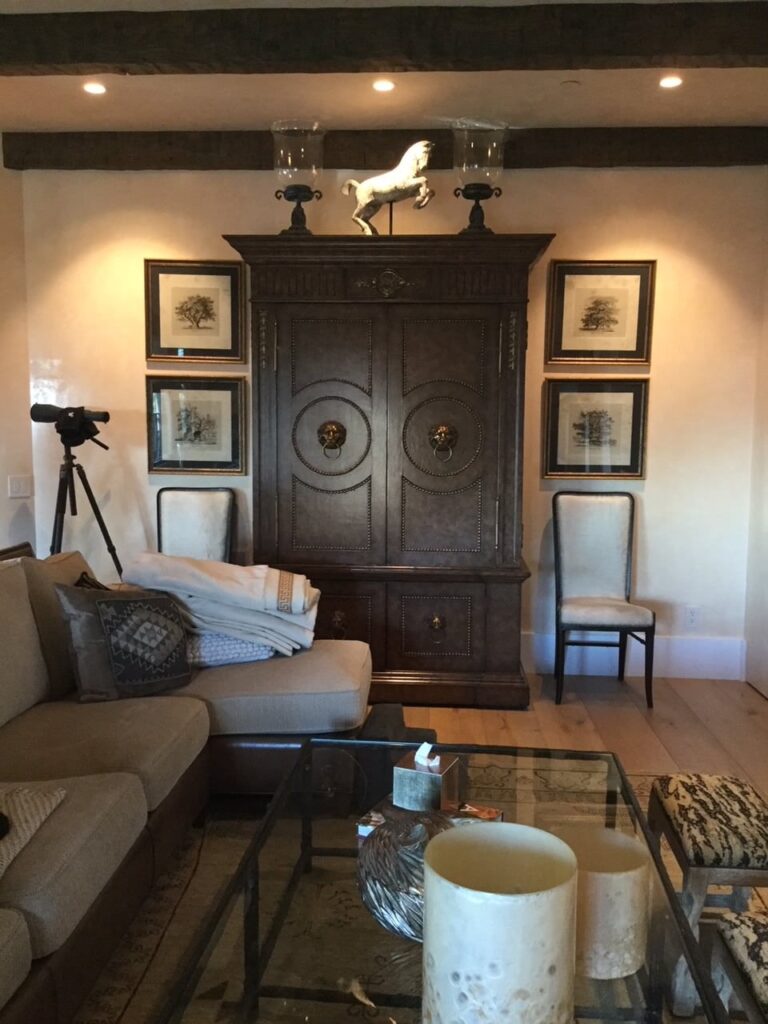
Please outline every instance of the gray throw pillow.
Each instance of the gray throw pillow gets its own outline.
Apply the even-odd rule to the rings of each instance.
[[[100,701],[157,694],[185,685],[191,680],[186,651],[186,635],[178,607],[172,598],[159,592],[135,590],[121,592],[56,585],[56,592],[69,628],[70,650],[81,702]]]

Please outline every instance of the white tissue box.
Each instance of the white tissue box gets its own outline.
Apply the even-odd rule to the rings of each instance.
[[[440,754],[438,763],[434,765],[423,765],[415,762],[415,751],[409,751],[394,767],[392,802],[399,807],[411,810],[427,810],[444,808],[457,805],[459,786],[458,758],[451,754]]]

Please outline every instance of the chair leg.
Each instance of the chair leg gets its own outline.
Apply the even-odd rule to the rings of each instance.
[[[628,635],[626,632],[619,632],[618,659],[618,672],[617,677],[618,681],[625,682],[625,671],[626,655]]]
[[[651,627],[645,634],[645,688],[647,707],[653,709],[653,670],[655,627]]]
[[[562,700],[565,666],[565,642],[566,630],[558,627],[556,631],[555,674],[556,693],[555,700],[556,704],[560,704]]]

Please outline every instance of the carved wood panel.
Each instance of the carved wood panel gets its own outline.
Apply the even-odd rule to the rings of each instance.
[[[385,666],[385,647],[386,625],[385,584],[328,581],[323,579],[320,583],[321,594],[315,630],[317,638],[358,640],[368,643],[371,648],[374,668],[382,670]]]
[[[276,325],[276,451],[279,559],[337,563],[375,564],[384,561],[386,377],[386,352],[382,340],[382,325],[375,317],[350,305],[310,305],[298,303],[278,309]]]
[[[501,311],[499,306],[438,305],[414,308],[401,306],[389,309],[389,498],[388,557],[391,562],[419,565],[462,565],[491,566],[497,562],[498,416],[498,377]]]

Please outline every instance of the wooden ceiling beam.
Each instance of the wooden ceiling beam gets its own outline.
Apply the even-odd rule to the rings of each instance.
[[[276,8],[167,11],[107,11],[0,15],[0,75],[76,75],[102,73],[151,74],[427,71],[721,67],[768,67],[768,4],[763,0],[734,2],[634,3],[603,4],[578,3],[499,7]]]
[[[2,138],[4,166],[11,169],[104,170],[271,170],[273,166],[272,135],[266,131],[205,131],[201,132],[131,132],[5,133]],[[514,131],[506,146],[505,164],[507,168],[650,166],[716,166],[768,164],[768,127],[590,128],[527,129]],[[452,140],[450,130],[415,130],[331,131],[325,136],[324,165],[328,169],[380,170],[395,165],[407,146],[422,137],[436,142],[430,165],[433,170],[452,167]]]

